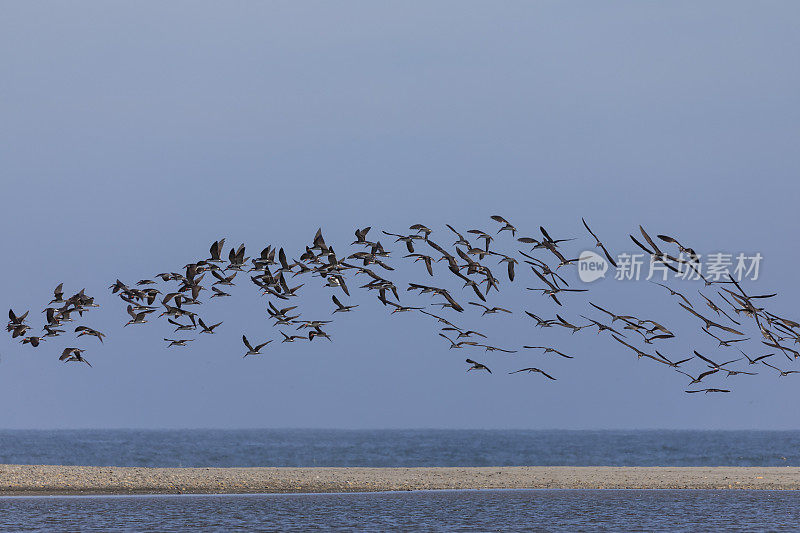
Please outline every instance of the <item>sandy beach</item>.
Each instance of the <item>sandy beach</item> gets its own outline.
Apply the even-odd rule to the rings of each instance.
[[[767,489],[800,490],[800,467],[513,467],[377,468],[171,468],[52,466],[28,465],[0,465],[0,495],[152,494],[207,493],[295,493],[362,492],[459,489]]]

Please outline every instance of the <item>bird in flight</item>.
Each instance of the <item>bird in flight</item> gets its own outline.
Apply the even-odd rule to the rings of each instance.
[[[168,347],[184,347],[188,345],[185,343],[191,342],[194,340],[192,339],[172,339],[164,338],[164,342],[165,340],[168,344]]]
[[[468,363],[472,366],[467,369],[467,373],[468,372],[472,370],[484,370],[491,374],[492,372],[487,366],[481,363],[479,363],[471,359],[467,358],[466,361]]]
[[[551,380],[555,380],[557,379],[546,372],[538,368],[532,367],[525,368],[508,373],[513,374],[522,372],[535,373],[539,373]]]
[[[575,357],[565,354],[557,349],[551,347],[541,346],[527,346],[527,345],[522,347],[528,349],[543,349],[545,354],[550,353],[554,353],[564,358],[571,359]]]
[[[597,236],[590,228],[584,218],[582,218],[583,225],[596,241],[596,246],[601,248],[607,260],[617,269],[617,265],[613,258],[604,245]]]
[[[244,344],[248,350],[243,357],[250,355],[257,355],[261,353],[260,350],[267,345],[273,341],[271,339],[264,342],[253,347],[248,340],[245,335],[242,335],[242,340]]]

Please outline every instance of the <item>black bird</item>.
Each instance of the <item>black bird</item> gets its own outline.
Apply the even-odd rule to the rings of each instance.
[[[307,337],[300,335],[288,335],[282,331],[279,331],[284,338],[281,342],[283,343],[288,342],[293,342],[297,340],[305,340],[308,338]]]
[[[498,230],[498,234],[503,231],[509,231],[512,233],[512,237],[515,236],[516,228],[507,221],[506,219],[499,215],[492,215],[490,218],[495,221],[505,225]]]
[[[800,371],[794,370],[785,371],[778,368],[770,364],[765,361],[762,361],[762,365],[763,364],[778,371],[780,377],[784,377],[789,375],[791,374],[800,373]]]
[[[714,327],[737,335],[744,336],[744,334],[737,330],[717,323],[701,315],[692,309],[693,308],[688,307],[681,303],[678,304],[689,312],[697,317],[705,323],[705,329],[711,329],[709,328]]]
[[[44,341],[45,339],[41,337],[35,336],[29,336],[24,338],[23,338],[21,342],[23,345],[26,344],[31,344],[32,347],[38,347],[40,343]]]
[[[726,369],[722,369],[727,372],[726,378],[729,377],[742,374],[747,375],[756,375],[758,374],[754,372],[738,371]]]
[[[739,350],[747,359],[749,365],[757,364],[759,360],[760,361],[775,355],[774,353],[770,353],[765,355],[759,356],[755,358],[750,358],[750,356],[743,351]]]
[[[529,368],[524,368],[516,371],[510,372],[509,373],[509,374],[513,374],[522,372],[526,372],[530,373],[532,372],[541,374],[547,378],[552,380],[556,380],[557,379],[553,377],[544,371],[538,368],[532,367],[527,367]]]
[[[712,369],[702,373],[696,378],[687,373],[680,370],[675,370],[678,372],[685,375],[691,379],[690,386],[694,384],[701,383],[702,379],[709,375],[719,372],[719,369]]]
[[[496,307],[489,307],[485,305],[479,303],[473,302],[469,302],[469,304],[479,307],[484,309],[482,316],[488,314],[494,314],[500,312],[510,313],[512,312],[504,308]]]
[[[583,318],[590,321],[593,325],[598,328],[597,334],[601,333],[603,331],[609,331],[621,336],[625,338],[625,335],[619,332],[611,326],[606,325],[600,322],[582,315],[579,315]]]
[[[719,364],[702,355],[695,350],[694,349],[694,354],[699,358],[708,363],[708,368],[719,370],[728,370],[722,367],[726,366],[725,365],[736,362],[743,358],[739,358],[732,360]]]
[[[443,337],[450,342],[450,349],[455,349],[461,348],[465,346],[478,346],[477,342],[473,341],[462,341],[456,342],[451,339],[446,335],[442,333],[439,333],[439,336]]]
[[[732,391],[726,389],[710,388],[705,388],[707,389],[693,390],[687,390],[684,392],[690,393],[694,393],[703,392],[707,394],[708,393],[728,393]]]
[[[190,324],[182,324],[169,318],[167,319],[169,323],[176,326],[175,331],[184,331],[193,330],[197,328],[194,315],[188,315],[192,323]]]
[[[651,281],[651,283],[653,283],[666,289],[670,292],[670,295],[677,296],[684,300],[690,307],[693,307],[690,301],[681,293],[672,289],[666,285],[657,282]]]
[[[338,307],[332,313],[341,312],[348,312],[359,306],[357,305],[350,305],[346,306],[341,303],[336,296],[337,295],[332,295],[332,302]]]
[[[609,262],[616,268],[618,267],[616,263],[604,245],[596,235],[589,227],[584,218],[582,218],[583,225],[596,241],[596,246],[601,248]]]
[[[657,357],[647,353],[624,341],[620,338],[612,334],[612,336],[615,340],[624,345],[633,351],[637,354],[638,359],[645,357],[655,360],[657,362],[671,366],[673,365],[670,363]]]
[[[673,362],[666,357],[657,350],[656,349],[656,354],[669,366],[676,369],[682,364],[691,360],[692,360],[692,357],[687,358],[674,362]]]
[[[690,258],[696,262],[699,262],[700,258],[692,248],[686,247],[682,245],[675,239],[669,236],[660,234],[656,236],[662,241],[677,245],[681,253],[687,254]]]
[[[474,335],[479,337],[486,338],[486,335],[476,331],[472,330],[467,330],[465,331],[459,328],[455,327],[444,327],[441,331],[454,331],[458,333],[456,338],[468,338]]]
[[[720,347],[724,346],[729,348],[733,343],[746,341],[751,339],[747,338],[739,339],[723,340],[718,337],[705,328],[701,328],[704,332],[718,341]]]
[[[536,321],[538,327],[552,327],[558,321],[550,319],[544,319],[530,312],[526,311],[524,312]]]
[[[661,251],[652,239],[651,239],[642,226],[639,226],[641,234],[653,249],[649,249],[637,240],[633,235],[629,235],[632,241],[640,248],[651,256],[651,261],[657,261],[662,263],[669,269],[679,274],[679,270],[667,261],[668,259],[676,262],[680,262],[677,259],[670,256]]]
[[[575,357],[567,355],[562,352],[551,347],[541,346],[526,346],[528,345],[522,347],[528,349],[544,349],[544,354],[551,353],[555,353],[562,357],[571,359]]]
[[[698,292],[705,301],[707,306],[719,315],[721,313],[735,324],[740,325],[740,323],[734,319],[723,310],[717,306],[715,302],[714,302],[704,295],[699,291]]]
[[[168,347],[172,347],[177,346],[181,347],[186,346],[186,343],[192,341],[192,339],[172,339],[164,338],[164,341],[169,342]]]
[[[79,337],[86,335],[94,336],[97,337],[100,342],[103,343],[104,334],[94,329],[90,328],[86,326],[79,326],[75,328],[75,332],[80,334],[76,335]]]
[[[133,318],[125,324],[124,327],[128,325],[135,324],[142,324],[148,322],[144,319],[148,313],[147,310],[139,312],[134,312],[132,305],[128,305],[127,310],[128,314]]]
[[[617,315],[591,302],[589,302],[590,305],[602,312],[609,315],[611,318],[612,325],[616,320],[621,320],[625,322],[632,320],[636,320],[636,317],[629,315]]]
[[[472,365],[471,367],[467,369],[467,372],[471,370],[485,370],[491,374],[492,372],[488,367],[481,363],[479,363],[471,359],[467,358],[466,362]]]
[[[82,353],[86,351],[78,348],[65,348],[59,358],[60,361],[69,362],[82,362],[86,363],[90,368],[92,366],[89,362],[82,357]]]
[[[253,347],[248,340],[244,334],[242,340],[244,344],[248,349],[247,353],[242,357],[246,357],[248,355],[256,355],[260,354],[260,351],[263,347],[272,342],[271,339],[263,343],[257,345]]]
[[[211,257],[205,261],[212,262],[224,262],[221,258],[221,253],[224,245],[225,239],[223,238],[213,243],[210,248],[210,253]]]
[[[213,293],[211,296],[212,299],[216,297],[227,297],[232,296],[228,293],[223,291],[215,286],[212,286],[211,289]]]
[[[499,351],[505,353],[515,353],[518,351],[514,350],[510,350],[484,344],[479,344],[479,343],[475,345],[477,346],[484,347],[485,351]]]
[[[56,288],[54,290],[54,299],[49,302],[48,305],[54,303],[64,303],[63,296],[63,282],[58,284]]]
[[[210,325],[212,326],[207,326],[202,319],[198,318],[199,325],[200,325],[202,329],[199,333],[204,333],[213,334],[216,327],[220,326],[223,322],[220,322],[216,324]]]

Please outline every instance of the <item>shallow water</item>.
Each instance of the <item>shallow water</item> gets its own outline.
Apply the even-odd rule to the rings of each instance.
[[[800,431],[653,431],[449,430],[75,430],[36,431],[2,430],[0,434],[0,463],[166,467],[189,466],[225,467],[238,466],[354,466],[377,467],[402,466],[553,466],[800,466]]]
[[[18,497],[0,498],[0,526],[5,530],[137,530],[180,531],[190,529],[229,531],[234,529],[296,531],[315,529],[374,531],[442,530],[451,531],[487,531],[504,530],[527,531],[673,531],[726,530],[730,531],[795,530],[800,522],[800,492],[758,491],[532,490],[520,491],[442,491],[399,493],[338,494],[65,497]]]

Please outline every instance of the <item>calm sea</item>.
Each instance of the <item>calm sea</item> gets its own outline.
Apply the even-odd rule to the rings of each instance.
[[[52,431],[0,430],[0,463],[162,467],[341,466],[388,467],[395,466],[512,466],[528,465],[677,466],[800,466],[800,431],[653,431],[471,430],[291,430],[60,430]]]
[[[273,495],[177,496],[50,497],[18,497],[0,498],[0,521],[5,530],[127,531],[132,530],[170,531],[211,530],[307,531],[317,529],[356,531],[718,531],[795,531],[800,523],[800,494],[788,491],[752,491],[528,490],[524,491],[445,491],[398,493]]]

